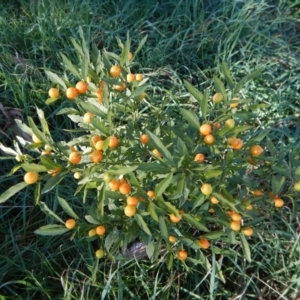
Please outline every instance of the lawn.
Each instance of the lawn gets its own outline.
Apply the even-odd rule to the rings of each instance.
[[[69,235],[51,237],[36,235],[34,231],[51,221],[35,203],[34,188],[28,187],[4,203],[0,203],[0,299],[195,299],[300,299],[300,235],[299,194],[292,188],[299,175],[295,171],[299,167],[300,57],[300,4],[293,1],[262,1],[172,0],[164,2],[130,0],[126,1],[44,0],[37,1],[13,0],[0,7],[0,130],[1,144],[11,147],[18,132],[13,121],[16,117],[27,121],[28,116],[38,121],[35,106],[43,110],[53,136],[69,140],[73,135],[72,131],[64,132],[63,128],[73,129],[73,123],[67,118],[56,113],[66,104],[52,105],[45,104],[50,83],[44,72],[49,70],[61,75],[65,72],[59,52],[65,53],[72,62],[78,60],[71,40],[80,40],[80,27],[88,43],[95,43],[98,48],[114,52],[119,51],[117,37],[124,43],[129,32],[132,49],[136,49],[142,39],[148,36],[145,44],[135,59],[139,63],[134,67],[151,79],[151,89],[158,95],[165,95],[160,101],[164,104],[166,116],[174,104],[170,99],[184,102],[187,93],[184,79],[202,91],[206,88],[212,88],[214,74],[220,78],[222,62],[226,62],[232,75],[237,80],[260,68],[264,70],[256,77],[247,83],[245,89],[253,105],[262,105],[254,120],[259,132],[268,131],[269,139],[275,147],[275,157],[284,167],[276,172],[286,177],[283,194],[286,203],[283,208],[270,210],[261,221],[253,220],[260,229],[248,240],[252,257],[251,263],[246,260],[242,252],[232,255],[217,257],[226,283],[221,281],[216,266],[209,270],[201,265],[184,264],[176,259],[170,271],[165,264],[165,255],[153,263],[149,259],[135,260],[118,260],[114,263],[108,260],[95,260],[96,244],[77,239],[70,241]],[[84,209],[81,193],[74,196],[74,178],[67,177],[64,185],[56,188],[43,196],[43,201],[48,203],[53,211],[58,211],[58,204],[52,199],[57,195],[70,200],[78,212]],[[15,172],[12,176],[8,176],[16,161],[0,151],[0,159],[3,164],[0,173],[0,194],[13,185],[22,180],[23,172]]]

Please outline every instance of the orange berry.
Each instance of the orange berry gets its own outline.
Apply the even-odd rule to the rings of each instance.
[[[181,219],[181,217],[177,217],[176,215],[172,214],[170,214],[169,217],[171,222],[174,223],[178,223]]]
[[[119,190],[120,185],[120,181],[117,179],[113,179],[109,182],[109,186],[112,191],[116,191]]]
[[[91,237],[92,237],[96,235],[97,233],[96,234],[96,229],[95,228],[90,230],[89,229],[88,236]]]
[[[230,214],[232,215],[230,216],[233,221],[241,221],[242,217],[241,215],[237,213],[232,213],[234,214]]]
[[[121,183],[120,187],[119,188],[120,193],[123,194],[129,194],[131,190],[131,188],[129,184],[127,183]]]
[[[155,148],[152,152],[153,154],[160,158],[162,157],[161,153],[156,149]]]
[[[199,162],[197,163],[202,163],[205,159],[205,157],[202,153],[198,153],[198,155],[197,153],[194,159],[194,161]]]
[[[28,184],[32,184],[36,183],[39,177],[38,173],[36,172],[30,171],[32,172],[27,172],[24,176],[24,181]]]
[[[136,207],[131,205],[127,205],[124,209],[124,213],[127,217],[131,217],[135,215],[136,211]]]
[[[174,244],[177,240],[177,238],[175,236],[171,235],[170,235],[168,239],[170,243]]]
[[[262,147],[258,145],[255,145],[250,148],[250,152],[252,156],[260,156],[263,152],[264,151]]]
[[[230,104],[230,107],[233,108],[237,107],[239,105],[238,100],[239,102],[239,98],[234,98],[231,100],[236,101],[236,102]]]
[[[236,150],[240,150],[243,146],[243,141],[237,138],[233,140],[231,144],[231,147]]]
[[[94,150],[90,155],[90,160],[95,163],[97,163],[101,161],[103,157],[102,151],[100,150]]]
[[[248,236],[252,236],[254,232],[254,231],[251,227],[247,227],[243,229],[242,228],[242,233],[243,231],[244,235]]]
[[[88,88],[88,87],[87,83],[83,81],[79,81],[76,85],[75,87],[78,93],[81,94],[87,93],[86,92]]]
[[[120,76],[121,72],[121,68],[119,66],[115,65],[116,66],[112,66],[110,70],[110,73],[112,77],[116,77]]]
[[[61,168],[57,168],[55,169],[49,170],[47,173],[51,175],[53,177],[59,174],[62,170]]]
[[[118,144],[118,142],[119,142],[117,137],[113,136],[110,136],[109,141],[109,142],[108,146],[113,149],[114,148],[116,148]]]
[[[198,243],[199,243],[199,246],[204,249],[208,249],[210,246],[210,242],[205,238],[201,238]]]
[[[94,116],[95,115],[89,112],[87,112],[85,113],[83,119],[84,117],[84,122],[88,124],[92,123],[91,122],[91,120]]]
[[[113,87],[112,88],[119,91],[122,91],[126,89],[126,85],[123,81],[120,85],[113,85]]]
[[[102,150],[104,142],[103,140],[100,140],[96,142],[95,146],[96,150]]]
[[[215,104],[221,103],[223,99],[223,95],[222,94],[218,92],[219,93],[215,93],[212,98],[212,99]]]
[[[235,122],[234,119],[229,119],[225,121],[225,126],[226,126],[231,129],[232,128],[235,126]]]
[[[139,201],[137,197],[128,196],[126,200],[127,205],[138,206],[136,205],[140,202]]]
[[[213,123],[212,125],[214,129],[219,130],[221,126],[220,122],[216,122],[218,123]]]
[[[73,164],[79,164],[82,158],[80,153],[78,151],[74,151],[70,153],[69,157],[69,161]]]
[[[133,55],[130,51],[128,54],[128,59],[131,61],[133,59]]]
[[[253,191],[253,195],[256,197],[259,197],[263,195],[263,192],[261,190],[257,189]]]
[[[205,136],[209,135],[210,134],[212,129],[211,127],[212,126],[208,124],[205,124],[201,125],[199,129],[200,133],[201,134]]]
[[[183,250],[181,250],[177,253],[177,257],[181,260],[185,260],[188,256],[187,251]]]
[[[76,88],[74,87],[69,87],[66,92],[66,96],[69,100],[73,100],[78,96],[78,92]]]
[[[105,86],[105,82],[103,81],[102,80],[99,84],[99,86],[100,90],[104,90]]]
[[[51,153],[51,151],[49,150],[43,150],[41,153],[41,155],[50,155]]]
[[[275,198],[273,199],[274,201],[274,206],[278,208],[280,208],[284,206],[284,202],[283,199],[279,198]]]
[[[149,138],[147,134],[142,134],[140,137],[140,142],[143,144],[147,144],[149,142]]]
[[[100,225],[101,226],[97,226],[96,229],[96,234],[100,236],[103,236],[105,234],[106,230],[106,228],[104,226]]]
[[[74,219],[68,219],[65,223],[65,227],[68,229],[73,229],[76,225],[76,220]]]
[[[200,188],[200,189],[203,194],[207,196],[211,194],[213,190],[212,186],[209,184],[203,184]]]
[[[126,78],[128,83],[132,83],[131,82],[136,80],[136,76],[134,74],[130,73],[126,75],[128,76]]]
[[[99,102],[103,103],[104,101],[103,91],[104,90],[100,89],[96,92],[96,97],[98,98]]]
[[[204,138],[204,142],[208,145],[213,144],[215,139],[213,135],[209,134],[210,135],[206,135]]]
[[[149,190],[147,193],[148,197],[151,199],[155,199],[155,192],[153,190]]]
[[[211,196],[210,200],[212,204],[218,204],[219,202],[219,201],[216,197],[212,196]]]
[[[136,80],[138,81],[142,81],[143,79],[143,74],[136,74]]]
[[[91,139],[92,144],[94,147],[97,142],[102,140],[102,137],[98,135],[94,135]]]
[[[56,88],[50,88],[48,92],[50,98],[58,98],[59,96],[59,90]]]
[[[234,231],[239,231],[241,226],[240,222],[238,221],[232,221],[230,224],[230,228]]]
[[[95,252],[95,256],[99,259],[103,258],[105,254],[103,249],[99,249]]]

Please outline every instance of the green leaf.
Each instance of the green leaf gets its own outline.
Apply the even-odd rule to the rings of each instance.
[[[106,136],[109,135],[109,130],[100,120],[96,118],[92,118],[91,121],[92,125],[97,129],[103,134]]]
[[[152,235],[147,225],[141,215],[137,214],[135,214],[134,217],[137,223],[142,229],[144,232],[150,236],[152,236]]]
[[[43,133],[44,131],[47,135],[51,136],[48,125],[45,118],[44,113],[42,110],[37,107],[36,106],[36,110],[40,121],[43,129]]]
[[[98,216],[104,217],[104,205],[106,189],[105,188],[105,184],[103,183],[97,188],[98,196],[98,201],[97,210]]]
[[[63,224],[65,223],[62,219],[53,212],[44,202],[40,202],[39,207],[40,205],[40,208],[45,214],[51,218],[56,220],[62,223]]]
[[[272,190],[275,195],[281,194],[280,193],[283,188],[286,181],[286,178],[283,176],[273,176],[272,179]]]
[[[175,166],[175,162],[174,164],[173,158],[171,154],[167,148],[166,148],[158,137],[148,130],[146,128],[146,133],[150,139],[151,142],[154,146],[162,155],[174,168]]]
[[[59,169],[63,170],[64,167],[62,165],[55,163],[50,157],[43,155],[45,156],[41,156],[41,162],[46,169],[46,171],[49,170]]]
[[[48,170],[45,166],[32,163],[25,163],[20,166],[27,172],[47,172]]]
[[[152,220],[158,221],[158,217],[155,210],[155,206],[152,201],[149,201],[148,210],[148,211],[150,214],[150,216],[154,219]]]
[[[234,90],[234,94],[240,93],[239,92],[247,82],[258,76],[258,75],[265,69],[261,68],[257,70],[248,75],[247,75],[240,80],[237,84]]]
[[[189,125],[193,127],[197,130],[199,130],[200,124],[197,116],[194,112],[181,108],[180,111],[185,120],[189,123]]]
[[[159,216],[159,226],[161,234],[165,240],[167,243],[168,241],[168,231],[164,218],[161,216]]]
[[[73,66],[72,62],[68,59],[66,55],[65,55],[61,52],[59,52],[60,56],[62,57],[63,63],[63,64],[65,67],[67,69],[76,77],[79,79],[81,78],[79,73],[75,67]],[[85,78],[86,80],[86,77]]]
[[[70,39],[72,43],[74,48],[75,48],[75,50],[79,56],[83,57],[84,55],[84,53],[81,46],[77,43],[75,39],[71,37]]]
[[[195,218],[188,214],[184,214],[183,213],[182,218],[191,225],[202,231],[207,232],[209,232],[208,228],[196,220]]]
[[[99,221],[94,219],[91,215],[85,215],[85,219],[90,223],[95,225],[99,225]]]
[[[48,98],[45,102],[46,105],[49,105],[55,102],[61,98],[59,97],[57,98]]]
[[[51,190],[58,184],[63,180],[66,174],[66,172],[61,172],[47,180],[47,181],[42,190],[41,193],[42,194],[49,192]]]
[[[217,198],[223,205],[230,207],[233,211],[237,212],[237,210],[234,204],[222,196],[220,194],[216,193],[213,192],[212,195],[213,196]]]
[[[28,121],[29,125],[33,132],[43,143],[47,144],[48,142],[48,141],[45,136],[38,128],[35,124],[32,118],[30,117],[28,117]]]
[[[203,100],[201,104],[201,109],[203,118],[206,120],[207,120],[207,112],[208,104],[209,94],[209,90],[207,89],[204,90]]]
[[[64,81],[56,74],[50,71],[48,71],[46,70],[45,72],[48,77],[53,83],[58,84],[62,87],[63,87],[64,90],[67,90],[67,87]]]
[[[148,88],[148,84],[146,83],[144,84],[143,84],[137,87],[130,96],[132,98],[134,98],[140,95]]]
[[[204,175],[206,179],[219,177],[223,172],[222,170],[207,170],[209,171],[205,171],[204,174]]]
[[[79,216],[74,212],[72,208],[65,199],[64,199],[60,197],[58,197],[58,201],[60,205],[61,205],[63,209],[66,213],[67,214],[73,218],[75,219],[79,219]]]
[[[87,80],[88,70],[88,59],[85,55],[82,60],[81,76],[81,77],[83,80]]]
[[[144,37],[140,42],[137,48],[134,53],[135,56],[141,49],[145,43],[148,37],[148,35],[145,35]]]
[[[216,91],[222,94],[224,101],[227,101],[227,94],[223,83],[218,77],[214,76],[213,78],[214,82],[214,84]]]
[[[228,67],[226,63],[227,62],[222,62],[221,68],[222,72],[224,75],[225,79],[231,90],[234,88],[234,82],[231,75]]]
[[[189,81],[184,80],[184,84],[187,89],[190,93],[198,102],[201,108],[202,105],[203,99],[203,94],[199,91],[192,85],[188,82]]]
[[[28,184],[24,182],[21,182],[11,187],[3,193],[0,197],[0,203],[3,203],[13,196],[17,193],[24,188],[28,186]]]
[[[223,234],[224,236],[224,232],[222,231],[212,231],[203,235],[202,236],[209,239],[217,239],[221,237]]]
[[[55,225],[49,224],[51,225],[46,225],[41,227],[33,232],[36,234],[46,236],[51,236],[60,235],[65,233],[69,231],[65,226],[61,225]]]
[[[126,167],[122,166],[114,166],[109,169],[108,168],[108,172],[118,175],[124,175],[134,171],[139,167],[137,166],[130,166]]]
[[[163,164],[161,164],[156,162],[154,163],[136,163],[138,170],[145,171],[153,172],[164,173],[169,173],[170,171],[170,167]]]
[[[168,187],[170,184],[173,178],[173,173],[169,173],[155,188],[155,193],[156,197],[157,197],[161,196]]]
[[[98,107],[94,105],[89,102],[80,102],[79,105],[87,112],[89,112],[97,116],[105,117],[106,116],[103,111],[98,108]],[[93,117],[92,120],[94,119]]]
[[[251,262],[251,254],[249,246],[247,241],[244,235],[242,234],[240,234],[240,236],[243,252],[246,259],[250,264]]]
[[[298,181],[300,180],[300,167],[297,167],[295,171],[295,180]]]
[[[174,259],[172,252],[169,252],[167,255],[166,266],[167,264],[167,268],[169,271],[172,267],[173,263],[173,257]]]

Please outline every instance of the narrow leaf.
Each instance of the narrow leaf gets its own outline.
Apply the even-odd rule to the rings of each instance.
[[[227,101],[227,94],[223,83],[218,77],[214,76],[213,78],[214,82],[214,84],[216,91],[222,94],[224,101]]]
[[[56,74],[50,71],[48,71],[46,70],[45,72],[49,79],[54,83],[58,84],[63,87],[64,91],[65,89],[66,91],[67,87],[64,81]]]
[[[137,223],[141,228],[144,232],[150,236],[152,236],[152,235],[147,225],[141,215],[137,214],[135,214],[134,217]]]
[[[0,203],[3,203],[13,196],[21,190],[27,186],[28,186],[28,184],[24,182],[21,182],[13,186],[4,192],[0,197]]]
[[[60,52],[60,56],[62,57],[63,63],[63,64],[65,67],[67,69],[76,77],[79,79],[81,78],[79,73],[75,67],[74,67],[72,63],[67,57],[67,56]]]
[[[73,218],[76,219],[80,218],[78,216],[74,211],[71,206],[70,206],[66,200],[60,197],[58,197],[58,201],[60,205],[61,205],[63,209],[66,213],[67,214]]]
[[[166,242],[168,241],[168,231],[164,218],[161,216],[159,216],[159,225],[160,231],[162,235]]]
[[[46,236],[51,236],[60,235],[69,231],[65,226],[61,225],[45,225],[34,231],[35,234]]]
[[[155,189],[155,193],[156,197],[157,197],[161,196],[168,187],[170,184],[173,178],[173,173],[169,173],[156,187]]]
[[[148,207],[148,211],[150,214],[150,216],[154,219],[152,220],[158,221],[158,217],[156,212],[155,210],[155,206],[152,201],[150,201]]]
[[[189,123],[189,125],[193,127],[197,130],[199,130],[200,124],[197,116],[194,112],[181,108],[180,111],[185,120]]]
[[[259,75],[263,70],[263,68],[259,69],[244,77],[238,82],[234,90],[234,94],[237,94],[243,87],[246,83]]]
[[[188,214],[183,214],[182,217],[184,220],[193,226],[200,230],[205,232],[209,232],[208,228],[204,225],[197,221],[195,218]]]
[[[171,154],[167,148],[166,148],[158,137],[148,130],[146,128],[146,133],[150,139],[152,144],[154,145],[154,146],[171,165],[175,167],[175,162],[174,164],[173,158]]]
[[[249,245],[244,235],[242,234],[240,234],[240,236],[243,252],[246,259],[250,264],[251,262],[251,254],[250,250]]]
[[[56,220],[62,223],[63,224],[65,223],[62,219],[53,212],[44,202],[40,202],[40,208],[45,214],[51,218]]]
[[[47,172],[48,169],[45,166],[32,163],[25,163],[20,166],[27,172]]]
[[[228,67],[226,63],[227,62],[222,62],[221,68],[222,72],[224,75],[225,79],[231,90],[234,88],[234,82],[231,75]]]

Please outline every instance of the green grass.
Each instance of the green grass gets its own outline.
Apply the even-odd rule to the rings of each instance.
[[[49,84],[44,74],[45,68],[63,73],[58,50],[68,54],[71,59],[76,60],[69,37],[79,38],[78,29],[81,25],[87,40],[111,51],[118,51],[116,36],[124,40],[129,30],[133,50],[144,36],[148,35],[147,43],[136,59],[151,79],[151,83],[158,91],[171,90],[178,100],[184,99],[185,90],[181,81],[186,78],[201,89],[212,85],[212,76],[219,73],[220,61],[227,61],[234,78],[240,78],[261,66],[265,68],[263,74],[248,84],[247,89],[254,102],[270,103],[269,108],[262,111],[257,122],[261,122],[261,127],[271,129],[270,137],[283,154],[289,172],[298,164],[291,159],[291,150],[299,147],[299,104],[300,82],[299,53],[300,7],[291,1],[228,1],[206,0],[166,1],[159,4],[150,0],[143,4],[139,1],[67,1],[57,0],[25,1],[10,1],[0,9],[0,101],[6,106],[22,108],[25,117],[34,115],[34,104],[45,110],[51,129],[58,138],[63,133],[62,128],[71,127],[70,122],[54,114],[65,105],[45,106]],[[81,240],[69,241],[67,236],[54,238],[36,236],[33,232],[39,227],[51,221],[34,204],[33,189],[29,188],[0,207],[0,299],[96,299],[100,298],[117,299],[260,299],[295,299],[300,288],[299,242],[299,202],[295,194],[291,194],[293,206],[289,206],[269,217],[265,223],[260,225],[262,231],[250,239],[253,263],[245,262],[242,255],[226,258],[216,257],[228,282],[224,284],[201,266],[185,267],[176,262],[173,271],[167,271],[162,260],[154,265],[147,260],[112,263],[101,261],[95,266],[94,253],[98,244],[87,244]],[[8,187],[21,180],[19,173],[11,178],[4,177],[13,166],[12,160],[5,160],[0,171],[0,186]],[[59,191],[64,198],[71,199],[79,211],[82,207],[80,197],[73,197],[71,178],[67,186]],[[55,190],[44,199],[56,211]],[[170,99],[166,96],[165,100],[167,109]],[[0,123],[5,124],[5,118],[1,115]],[[4,138],[4,142],[10,146],[11,141]]]

